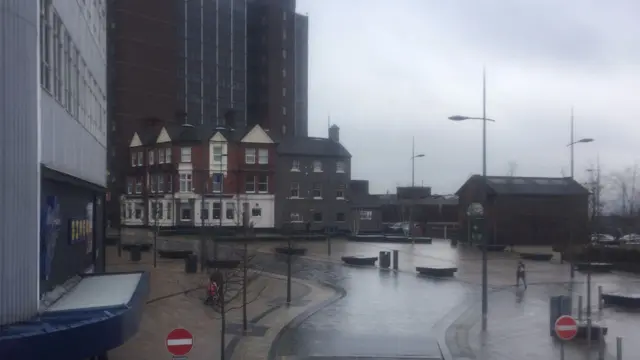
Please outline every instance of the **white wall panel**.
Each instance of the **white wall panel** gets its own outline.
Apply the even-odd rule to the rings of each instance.
[[[0,325],[24,320],[34,315],[38,311],[39,295],[39,183],[40,179],[38,153],[38,96],[39,92],[38,71],[38,0],[0,0]]]

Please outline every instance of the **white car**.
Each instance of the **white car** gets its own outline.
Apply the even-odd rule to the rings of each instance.
[[[622,236],[620,239],[621,242],[628,244],[640,243],[640,235],[632,233]]]
[[[616,239],[612,236],[607,234],[592,234],[591,239],[592,242],[597,243],[605,243],[603,244],[610,243],[614,243]]]

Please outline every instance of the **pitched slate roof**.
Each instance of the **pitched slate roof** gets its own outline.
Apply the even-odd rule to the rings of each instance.
[[[228,129],[206,124],[195,126],[186,126],[181,124],[171,123],[164,126],[173,144],[200,143],[206,141],[220,131],[227,140],[234,141],[240,141],[252,128],[243,128],[231,130]],[[157,138],[163,127],[146,128],[144,131],[137,132],[143,145],[152,145],[156,143]]]
[[[499,195],[586,195],[590,193],[586,188],[572,178],[567,177],[559,178],[537,177],[521,177],[499,176],[487,176],[486,180],[486,184],[490,190]],[[481,175],[474,175],[456,192],[457,196],[468,182],[475,181],[482,183],[484,181]]]
[[[331,157],[351,158],[351,155],[348,151],[342,144],[326,138],[306,137],[294,137],[290,138],[282,139],[277,149],[278,153],[282,155],[299,155],[308,156]]]

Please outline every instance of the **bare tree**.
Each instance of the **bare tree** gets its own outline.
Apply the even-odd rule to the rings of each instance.
[[[518,165],[516,161],[509,161],[508,164],[507,176],[511,177],[515,176],[517,171]]]
[[[621,171],[614,172],[608,176],[608,183],[610,192],[616,203],[614,211],[620,215],[625,216],[631,216],[637,214],[640,210],[638,202],[639,197],[637,185],[638,179],[638,172],[639,168],[638,164],[633,164],[635,165],[626,168]]]

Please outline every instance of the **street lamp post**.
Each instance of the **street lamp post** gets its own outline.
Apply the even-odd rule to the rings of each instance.
[[[487,160],[486,151],[486,125],[487,121],[494,122],[496,121],[486,117],[486,73],[483,67],[483,86],[482,90],[483,98],[483,113],[482,117],[472,117],[457,115],[449,117],[449,120],[455,121],[474,120],[481,120],[483,124],[482,135],[482,176],[484,181],[486,182],[486,164]],[[488,296],[488,289],[487,250],[487,238],[486,233],[483,234],[482,259],[482,330],[487,331]]]
[[[582,138],[578,140],[574,140],[574,122],[573,107],[571,110],[570,133],[570,141],[568,145],[567,145],[570,149],[570,175],[572,180],[574,177],[574,145],[581,143],[589,143],[595,140],[592,138]],[[573,226],[571,225],[569,237],[569,245],[567,250],[569,256],[570,274],[570,278],[573,280],[575,276],[575,272],[572,260],[573,256],[572,255],[573,231]],[[571,224],[573,223],[572,217],[570,220]]]
[[[413,236],[413,217],[414,199],[415,193],[414,189],[415,185],[415,158],[421,158],[426,155],[422,153],[418,154],[415,154],[415,136],[412,139],[412,154],[411,158],[412,164],[412,173],[410,206],[409,223],[409,235],[413,244],[415,244],[415,240]]]

